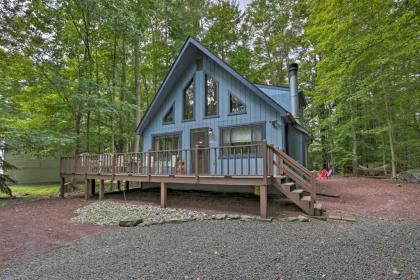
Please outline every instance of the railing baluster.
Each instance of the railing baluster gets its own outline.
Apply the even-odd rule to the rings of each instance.
[[[213,148],[214,152],[214,161],[215,165],[214,163],[215,168],[214,171],[214,175],[217,175],[218,173],[217,166],[218,168],[217,164],[218,166],[217,162],[218,164],[217,152],[217,148]]]
[[[241,176],[243,176],[243,147],[241,147]]]

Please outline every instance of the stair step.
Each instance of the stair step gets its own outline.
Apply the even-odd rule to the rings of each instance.
[[[311,201],[311,196],[303,196],[301,199],[301,201]]]
[[[303,193],[305,191],[302,189],[296,189],[292,191],[292,193],[299,194],[299,195]]]
[[[282,188],[288,190],[286,191],[291,192],[291,190],[295,185],[295,183],[291,182],[287,182],[289,183],[285,183],[281,184],[281,186]]]

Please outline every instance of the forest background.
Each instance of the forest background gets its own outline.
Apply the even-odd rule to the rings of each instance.
[[[135,127],[147,108],[171,65],[188,36],[196,38],[251,82],[279,85],[287,84],[287,65],[292,62],[299,62],[299,87],[304,90],[308,105],[304,113],[304,122],[313,137],[309,149],[309,169],[326,162],[336,165],[337,170],[356,174],[359,166],[375,166],[390,165],[392,177],[399,171],[420,166],[419,14],[419,0],[362,0],[358,1],[274,0],[235,1],[185,0],[31,0],[0,1],[0,137],[8,150],[42,157],[50,155],[139,151],[139,138],[135,134]]]

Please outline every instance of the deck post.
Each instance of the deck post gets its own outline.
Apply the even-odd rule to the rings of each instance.
[[[121,190],[121,181],[117,180],[117,189],[120,190]]]
[[[95,194],[96,190],[95,191],[96,187],[96,179],[91,179],[90,182],[91,180],[90,185],[90,194],[91,196]]]
[[[196,145],[195,144],[194,157],[194,167],[195,175],[197,183],[198,183],[199,178],[198,165],[199,167],[198,162],[198,147],[200,146]]]
[[[267,185],[267,180],[268,162],[268,157],[267,152],[268,154],[267,144],[266,140],[264,140],[263,145],[263,168],[262,166],[263,172],[263,179],[264,185]]]
[[[129,191],[130,182],[129,181],[125,181],[125,190],[128,191]]]
[[[161,205],[160,203],[161,208],[166,208],[167,204],[167,185],[163,182],[161,182],[160,197],[161,195]]]
[[[89,196],[90,181],[91,180],[87,179],[85,181],[85,200],[88,200]]]
[[[147,153],[147,172],[148,180],[150,183],[151,173],[151,149],[149,149]]]
[[[65,177],[63,176],[59,179],[61,179],[60,182],[60,198],[64,198],[64,194],[65,182]]]
[[[267,218],[267,185],[264,185],[260,186],[260,214],[261,218]]]
[[[104,188],[105,188],[104,184],[104,180],[102,178],[100,181],[99,196],[99,200],[103,200],[104,198]]]

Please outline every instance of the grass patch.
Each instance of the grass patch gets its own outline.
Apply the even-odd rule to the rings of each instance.
[[[31,198],[46,197],[55,196],[59,191],[59,184],[55,184],[47,185],[43,184],[41,185],[14,185],[10,187],[12,191],[12,194],[17,197]],[[0,197],[8,197],[5,193],[0,193]]]

